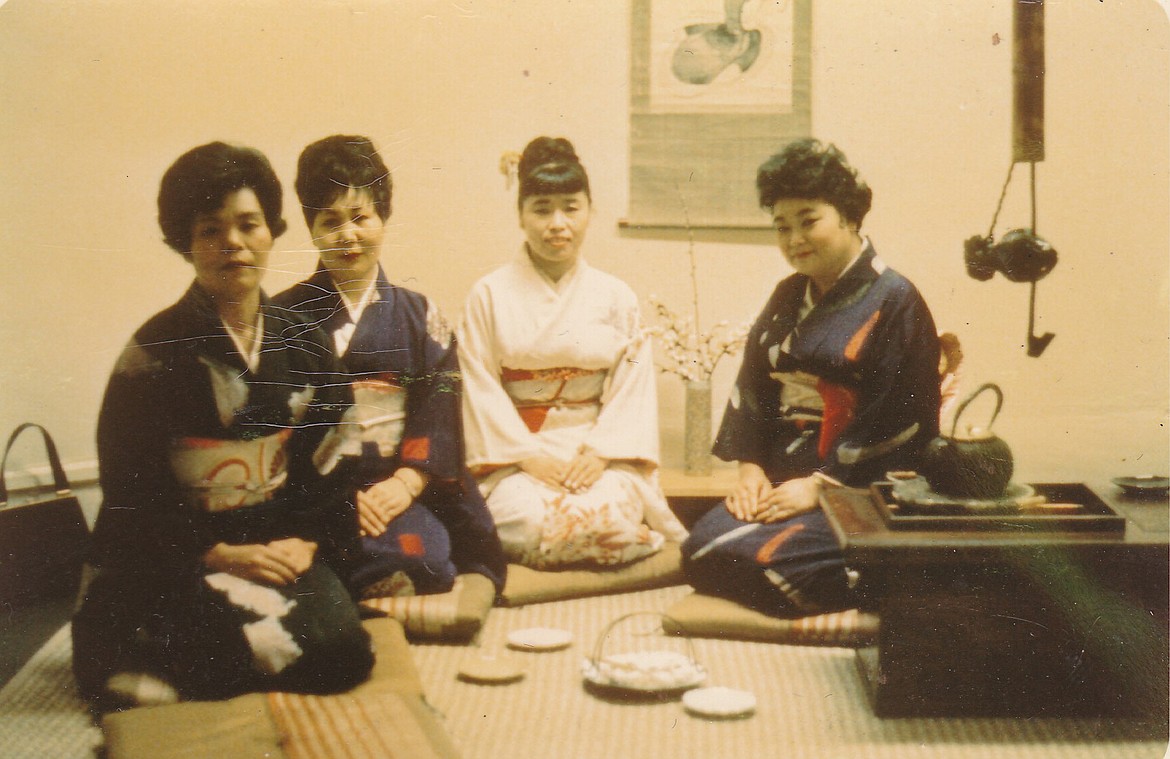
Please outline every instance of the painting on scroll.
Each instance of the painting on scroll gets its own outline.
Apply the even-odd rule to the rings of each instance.
[[[632,0],[630,136],[630,204],[625,226],[633,228],[750,228],[767,226],[768,220],[760,212],[753,193],[755,167],[790,139],[808,135],[811,125],[810,101],[811,0]]]
[[[794,6],[787,0],[652,0],[650,12],[650,110],[657,112],[689,112],[730,109],[736,111],[786,111],[792,108]]]

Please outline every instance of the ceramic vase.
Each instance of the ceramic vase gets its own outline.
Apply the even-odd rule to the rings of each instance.
[[[709,475],[712,468],[711,453],[712,438],[711,427],[711,412],[712,402],[711,385],[709,380],[685,380],[684,473],[689,476],[702,476]]]

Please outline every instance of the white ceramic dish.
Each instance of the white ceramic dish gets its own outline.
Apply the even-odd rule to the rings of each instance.
[[[462,664],[458,673],[459,678],[469,682],[481,684],[504,684],[518,681],[526,675],[524,671],[507,657],[481,656],[470,656]]]
[[[747,716],[755,711],[757,703],[755,695],[748,691],[719,686],[692,689],[683,694],[682,701],[687,711],[698,716],[722,719]]]
[[[1123,490],[1126,494],[1146,497],[1163,496],[1170,492],[1170,479],[1164,476],[1145,475],[1141,476],[1117,477],[1111,481]]]
[[[507,635],[507,645],[514,649],[524,651],[554,651],[568,647],[572,643],[573,637],[570,631],[558,628],[535,627],[516,630]]]

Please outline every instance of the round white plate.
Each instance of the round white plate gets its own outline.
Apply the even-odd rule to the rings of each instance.
[[[466,659],[461,666],[458,673],[460,679],[470,682],[482,684],[504,684],[517,681],[523,678],[525,674],[524,670],[505,657],[479,656],[474,656]]]
[[[508,646],[514,649],[528,651],[550,651],[562,649],[570,645],[573,637],[571,631],[555,628],[536,627],[516,630],[508,634],[507,639]]]
[[[688,711],[699,716],[714,718],[725,718],[746,716],[755,710],[757,702],[753,693],[746,691],[720,686],[692,689],[683,694],[682,701]]]

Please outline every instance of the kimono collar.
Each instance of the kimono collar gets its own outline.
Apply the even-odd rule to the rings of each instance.
[[[189,336],[198,351],[242,370],[249,368],[246,357],[241,354],[240,350],[216,309],[213,299],[194,281],[176,305],[180,316],[180,322],[190,330]],[[261,330],[261,341],[265,340],[270,330],[272,303],[261,289],[258,326]]]
[[[563,293],[578,276],[581,272],[589,268],[583,255],[579,253],[575,264],[562,275],[559,280],[554,280],[541,270],[532,259],[526,243],[522,243],[520,257],[522,265],[531,271],[559,295]]]
[[[868,238],[864,238],[861,252],[844,270],[833,285],[821,298],[817,305],[828,305],[847,297],[855,291],[876,279],[887,266],[876,256],[876,252]],[[813,304],[811,292],[812,282],[809,278],[806,284],[802,314],[812,309]]]
[[[376,276],[370,286],[364,293],[358,304],[351,304],[338,289],[327,269],[320,263],[314,273],[307,281],[328,296],[317,303],[317,308],[325,308],[330,312],[341,310],[349,314],[352,321],[356,321],[360,314],[360,308],[357,315],[353,314],[353,306],[359,306],[363,308],[370,303],[384,298],[394,288],[389,282],[379,262]]]

